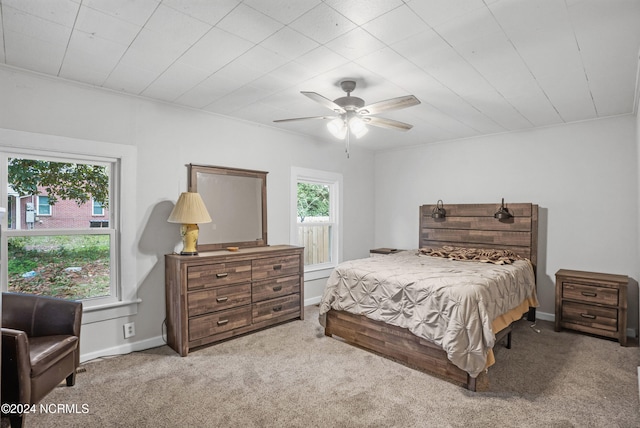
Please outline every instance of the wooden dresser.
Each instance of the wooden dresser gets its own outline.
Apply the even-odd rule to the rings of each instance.
[[[627,340],[626,334],[627,320],[627,285],[629,281],[628,277],[624,275],[598,273],[561,269],[556,273],[555,326],[556,331],[566,328],[597,335],[617,339],[622,346],[626,346]]]
[[[303,296],[304,284],[303,247],[280,245],[239,249],[234,253],[226,250],[203,252],[196,256],[182,256],[178,254],[165,255],[166,307],[167,342],[169,346],[182,356],[186,356],[191,349],[293,319],[304,319]]]

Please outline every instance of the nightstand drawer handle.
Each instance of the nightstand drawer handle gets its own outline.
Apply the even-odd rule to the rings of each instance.
[[[277,292],[282,290],[282,286],[274,286],[273,289],[274,292]]]
[[[580,313],[581,317],[591,319],[596,319],[596,316],[594,315],[589,314],[585,313]]]
[[[593,292],[583,292],[585,291],[581,292],[582,295],[588,297],[597,297],[597,293]]]
[[[273,270],[281,270],[282,266],[281,264],[278,264],[273,266]]]
[[[227,296],[223,297],[220,297],[216,298],[216,301],[219,303],[225,302],[229,299],[228,298]]]
[[[280,305],[272,308],[273,312],[278,312],[282,310],[282,305]]]
[[[217,322],[218,326],[221,326],[226,324],[230,321],[227,319],[223,320],[220,320]]]
[[[224,278],[228,276],[228,273],[219,273],[215,275],[217,276],[215,277],[220,278]]]

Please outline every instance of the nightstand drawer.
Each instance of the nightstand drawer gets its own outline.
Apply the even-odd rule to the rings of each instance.
[[[589,303],[595,303],[612,306],[618,306],[618,289],[612,288],[600,287],[591,285],[587,285],[569,282],[562,282],[562,288],[563,298]]]
[[[253,302],[257,302],[301,292],[300,291],[300,278],[297,274],[296,276],[290,276],[277,278],[269,280],[254,282],[252,285],[252,296]]]
[[[289,256],[273,257],[253,260],[252,275],[252,280],[260,280],[274,277],[291,275],[300,273],[300,257],[296,255],[294,256]]]
[[[251,262],[232,262],[228,263],[219,263],[193,266],[189,266],[187,270],[187,289],[192,290],[201,288],[222,286],[231,284],[251,281]]]
[[[566,301],[562,307],[562,321],[565,322],[578,324],[602,330],[614,332],[618,331],[618,310],[614,308],[609,308]]]
[[[247,305],[251,303],[251,283],[220,287],[189,293],[187,297],[188,304],[188,308],[190,316],[195,316],[211,312],[229,309],[238,306]]]
[[[189,319],[189,340],[193,341],[227,331],[246,326],[251,325],[251,305],[242,307],[218,312]]]

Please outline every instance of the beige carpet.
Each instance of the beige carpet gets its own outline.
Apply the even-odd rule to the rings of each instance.
[[[475,393],[331,338],[324,337],[317,320],[317,306],[306,307],[306,321],[296,321],[196,351],[183,359],[166,346],[142,352],[86,363],[74,387],[60,386],[45,399],[44,404],[76,405],[78,413],[32,414],[25,416],[28,427],[381,427],[640,427],[637,369],[640,363],[638,346],[624,348],[615,342],[570,332],[555,333],[551,323],[539,322],[539,334],[524,320],[515,327],[512,350],[501,348],[496,351],[497,364],[488,373],[488,391]]]

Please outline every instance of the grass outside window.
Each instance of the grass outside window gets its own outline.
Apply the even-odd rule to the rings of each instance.
[[[83,235],[29,236],[8,237],[8,291],[58,297],[68,299],[86,299],[110,295],[110,235]]]

